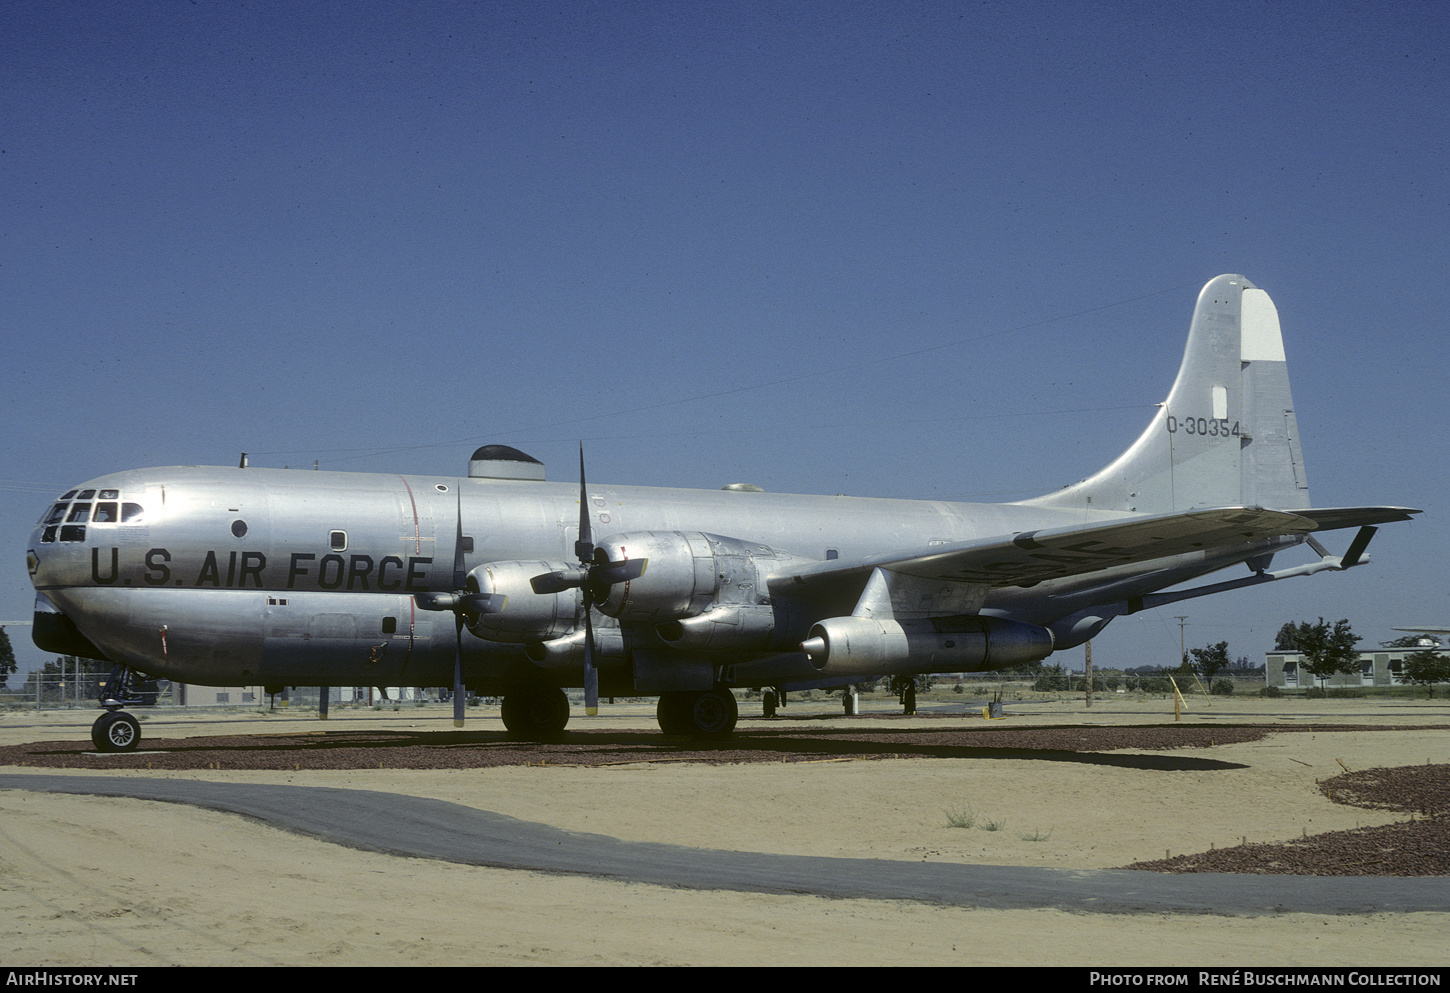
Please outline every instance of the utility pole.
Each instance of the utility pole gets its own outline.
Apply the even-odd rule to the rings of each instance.
[[[1180,666],[1186,657],[1186,644],[1184,631],[1187,619],[1187,615],[1174,615],[1180,625],[1180,654],[1178,662]],[[1176,664],[1173,668],[1179,668]]]
[[[1093,701],[1093,688],[1092,657],[1091,638],[1085,644],[1085,668],[1086,690],[1086,707],[1091,708]]]

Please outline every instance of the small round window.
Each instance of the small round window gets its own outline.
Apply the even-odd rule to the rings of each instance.
[[[238,519],[233,522],[231,526],[231,533],[238,539],[245,537],[248,531],[248,527],[245,521]]]

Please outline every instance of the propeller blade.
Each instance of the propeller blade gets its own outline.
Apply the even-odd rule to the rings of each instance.
[[[587,566],[593,556],[594,550],[588,505],[588,499],[585,475],[584,455],[581,440],[580,445],[580,507],[579,536],[576,542],[576,554],[581,564]]]
[[[464,624],[462,612],[455,612],[456,638],[453,679],[453,712],[454,726],[460,728],[464,727],[465,719],[465,694],[462,670],[462,632]]]
[[[611,585],[636,579],[644,573],[648,562],[646,557],[636,559],[626,559],[616,562],[604,561],[596,563],[591,573],[591,578],[594,582]]]
[[[461,497],[462,489],[457,487],[455,518],[456,522],[454,563],[453,568],[453,583],[454,589],[461,589],[465,582],[466,564],[463,547]]]
[[[441,611],[454,610],[457,605],[459,598],[455,593],[414,593],[414,601],[420,609],[432,611]]]
[[[584,647],[584,681],[585,711],[587,716],[598,716],[598,678],[597,669],[594,663],[594,640],[591,616],[592,606],[586,591],[584,599],[585,636]]]
[[[588,579],[588,573],[583,569],[572,569],[552,572],[533,577],[529,580],[534,593],[542,595],[558,593],[568,589],[582,587]]]
[[[492,593],[468,593],[458,598],[460,611],[470,614],[501,613],[508,598],[506,594]]]

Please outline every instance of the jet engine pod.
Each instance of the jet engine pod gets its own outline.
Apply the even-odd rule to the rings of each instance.
[[[620,563],[626,560],[646,559],[647,563],[643,573],[630,580],[613,583],[602,589],[592,590],[596,605],[602,613],[633,623],[660,623],[704,613],[714,603],[721,579],[710,537],[700,532],[649,532],[614,534],[595,547],[595,563]]]
[[[559,638],[574,630],[578,616],[580,592],[577,587],[546,594],[534,593],[529,580],[539,574],[569,567],[556,562],[532,561],[487,563],[472,570],[465,579],[469,594],[483,594],[491,605],[487,611],[465,613],[469,629],[475,636],[486,640],[511,643],[535,643]]]
[[[1054,647],[1051,633],[1044,627],[1017,621],[975,615],[955,617],[904,620],[852,616],[832,618],[814,624],[802,646],[815,669],[830,675],[854,676],[990,670],[1038,661],[1050,655]]]

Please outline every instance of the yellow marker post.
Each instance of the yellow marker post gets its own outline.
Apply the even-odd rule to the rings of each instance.
[[[1170,684],[1173,688],[1175,705],[1175,721],[1181,720],[1181,712],[1184,705],[1184,701],[1174,679],[1169,675]]]

